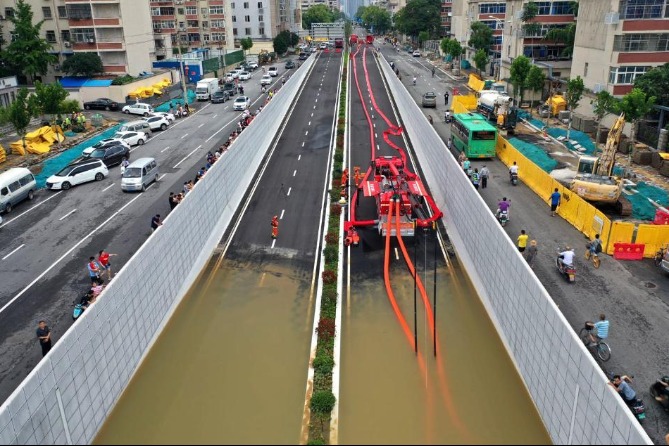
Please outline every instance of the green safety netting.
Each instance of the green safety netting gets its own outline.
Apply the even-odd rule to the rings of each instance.
[[[175,98],[156,107],[155,106],[155,110],[159,112],[169,112],[170,108],[170,103],[172,103],[175,108],[179,106],[184,104],[183,98],[179,97],[180,98]],[[188,102],[189,104],[193,103],[196,99],[196,93],[192,90],[188,90],[187,95]]]
[[[550,157],[544,150],[535,145],[521,140],[514,137],[509,139],[509,142],[526,157],[543,170],[548,173],[549,173],[557,166],[558,162]]]
[[[663,206],[669,206],[669,194],[664,190],[655,186],[650,185],[644,182],[638,182],[635,189],[637,193],[635,194],[626,194],[625,197],[632,203],[632,216],[636,219],[652,221],[654,219],[657,209],[648,199],[652,200]]]

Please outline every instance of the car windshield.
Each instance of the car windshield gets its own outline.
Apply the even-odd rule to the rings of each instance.
[[[112,136],[116,139],[122,139],[124,135],[121,133],[117,133]]]
[[[105,150],[101,149],[96,149],[98,150],[94,150],[90,155],[91,158],[103,158],[105,154]]]
[[[57,173],[56,176],[62,177],[67,176],[71,173],[70,172],[77,166],[67,166]]]
[[[436,97],[435,93],[425,93],[425,98],[434,98]]]
[[[123,174],[123,178],[140,178],[141,176],[142,169],[137,167],[133,168],[126,168],[126,169]]]
[[[246,101],[247,100],[243,97],[240,97],[236,99],[235,102],[240,103],[242,103]]]

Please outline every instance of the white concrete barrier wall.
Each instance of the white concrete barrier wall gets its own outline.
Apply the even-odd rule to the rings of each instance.
[[[230,223],[288,111],[316,58],[308,59],[234,143],[232,147],[196,186],[150,238],[119,272],[100,298],[70,329],[0,408],[0,444],[86,444],[92,441],[144,357],[176,307],[206,264]]]
[[[445,214],[444,221],[449,235],[530,393],[553,442],[557,444],[653,444],[624,403],[607,384],[607,379],[507,235],[496,221],[492,213],[468,179],[435,130],[428,122],[414,100],[392,71],[388,63],[381,57],[380,62],[429,187],[437,204]]]

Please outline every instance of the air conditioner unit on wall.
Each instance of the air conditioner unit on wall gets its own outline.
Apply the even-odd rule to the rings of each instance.
[[[88,38],[88,43],[95,43],[95,38]]]

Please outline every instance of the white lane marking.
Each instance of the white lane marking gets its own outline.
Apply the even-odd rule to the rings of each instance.
[[[188,158],[199,149],[203,146],[200,145],[188,154],[172,168],[176,168]]]
[[[273,249],[275,247],[276,239],[273,239],[271,247]]]
[[[316,109],[316,105],[315,106],[314,104],[313,109]]]
[[[396,260],[399,260],[399,256],[397,247],[395,247],[395,250]]]
[[[66,214],[58,220],[61,221],[75,212],[76,212],[77,209],[76,208]]]
[[[64,191],[59,191],[50,197],[37,204],[18,215],[12,219],[1,225],[0,224],[0,228],[2,228],[12,222],[45,203],[54,198],[58,195],[62,193]]]
[[[309,127],[311,125],[311,121],[309,121],[308,124]]]
[[[305,146],[305,142],[303,142],[302,145],[303,148]]]
[[[161,149],[161,153],[165,152],[166,151],[171,147],[169,146],[165,147],[162,151]]]
[[[287,194],[287,196],[291,196],[290,195],[292,188],[293,187],[289,187]]]
[[[285,210],[284,208],[281,212],[279,219],[282,220],[285,212]]]
[[[4,260],[5,260],[20,249],[25,246],[25,244],[21,244],[20,246],[16,248],[8,254],[1,259]]]
[[[377,144],[377,151],[381,150],[380,149],[379,144]]]
[[[305,133],[305,136],[309,135],[308,134],[308,129]]]
[[[293,177],[297,176],[296,175],[297,170],[294,170]]]
[[[372,113],[372,119],[375,119],[375,117]]]
[[[314,113],[312,111],[311,116],[312,118]]]
[[[378,135],[375,131],[375,138],[378,138]]]
[[[201,124],[197,127],[200,128],[205,125],[204,124],[204,123]]]
[[[301,155],[302,154],[298,155],[298,161],[302,160],[301,159]]]
[[[212,119],[217,117],[218,114],[214,114],[212,117]]]
[[[132,199],[94,229],[73,246],[53,263],[30,283],[0,309],[0,314],[2,313],[12,304],[30,289],[34,285],[53,269],[57,265],[79,247],[83,243],[97,232],[119,214],[143,195],[139,194],[134,198]]]
[[[182,138],[180,139],[183,139],[188,136],[188,133],[186,133],[180,137]]]
[[[373,127],[376,128],[376,124],[374,123],[373,122]]]
[[[315,102],[319,101],[317,100],[319,99],[315,99]]]
[[[165,173],[161,175],[158,179],[158,181],[162,180],[167,174]],[[155,182],[151,184],[149,187],[153,185],[154,184],[155,184]]]
[[[101,191],[104,192],[106,191],[115,185],[115,183],[113,183]]]

